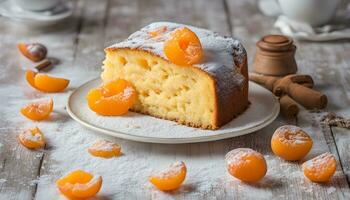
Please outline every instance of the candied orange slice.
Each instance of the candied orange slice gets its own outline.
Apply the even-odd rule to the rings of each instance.
[[[30,129],[23,131],[25,132],[20,133],[18,137],[21,144],[26,147],[30,149],[36,149],[43,148],[45,145],[45,139],[39,128],[35,127]]]
[[[185,163],[181,161],[182,162],[176,162],[172,164],[166,169],[162,171],[154,173],[149,177],[149,181],[160,190],[166,191],[178,189],[182,183],[185,179],[187,171],[187,169]]]
[[[64,90],[68,85],[70,81],[66,79],[62,78],[53,77],[45,74],[40,73],[36,73],[30,70],[27,70],[26,73],[26,79],[31,86],[40,91],[45,92],[51,93],[54,92],[60,92]]]
[[[34,120],[38,121],[43,120],[49,117],[50,114],[53,110],[53,101],[51,97],[49,100],[43,100],[31,103],[21,108],[21,113],[26,117],[32,120]]]
[[[159,36],[163,34],[167,31],[167,27],[165,26],[161,26],[157,28],[148,32],[148,35],[152,38]]]
[[[314,182],[327,182],[334,174],[336,170],[336,160],[334,156],[329,153],[325,153],[303,163],[302,168],[305,176],[309,179]]]
[[[246,182],[256,182],[263,178],[267,171],[267,165],[264,156],[258,152],[253,150],[249,148],[237,148],[227,153],[225,157],[226,167],[229,173],[236,178]]]
[[[127,81],[122,79],[118,79],[110,82],[97,88],[90,90],[86,98],[88,102],[90,109],[98,114],[106,116],[116,116],[125,114],[134,103],[136,99],[136,92],[132,84]]]
[[[199,63],[203,56],[203,52],[201,44],[199,39],[196,34],[189,29],[185,27],[181,28],[179,28],[175,30],[171,34],[170,38],[164,43],[164,50],[165,54],[170,61],[176,64],[183,65],[189,65]]]
[[[98,140],[100,141],[95,142],[92,146],[88,148],[88,152],[92,155],[97,157],[110,158],[118,156],[121,154],[121,148],[118,144],[111,142],[103,140]]]
[[[304,131],[300,128],[296,126],[290,125],[286,125],[278,128],[274,133],[271,140],[271,147],[273,152],[278,156],[286,160],[291,161],[299,160],[306,156],[312,147],[313,142],[310,136]]]
[[[102,185],[102,177],[100,176],[93,175],[89,173],[82,170],[77,170],[72,172],[71,172],[63,177],[62,177],[56,181],[56,184],[58,188],[61,192],[63,194],[70,199],[84,199],[92,197],[98,193]]]

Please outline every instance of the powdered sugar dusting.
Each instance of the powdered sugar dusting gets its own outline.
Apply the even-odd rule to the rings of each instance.
[[[20,137],[24,139],[29,141],[36,142],[43,140],[43,138],[41,134],[37,132],[32,132],[32,130],[27,130],[25,131],[20,134]]]
[[[104,140],[99,140],[96,142],[90,147],[88,148],[90,149],[102,151],[106,151],[108,152],[113,151],[121,148],[120,147],[120,146],[112,142],[111,142]]]
[[[128,99],[132,96],[131,95],[135,93],[135,91],[131,86],[127,86],[123,91],[123,95],[122,98],[124,99]]]
[[[226,166],[228,167],[239,166],[246,164],[244,163],[250,162],[250,160],[245,158],[252,156],[254,156],[263,159],[264,159],[263,155],[249,148],[237,148],[227,153],[225,157]]]
[[[165,179],[173,177],[179,174],[184,170],[186,170],[186,166],[185,166],[184,162],[180,161],[173,163],[170,165],[165,169],[159,172],[155,172],[153,176],[161,179]]]
[[[303,144],[311,141],[311,139],[309,135],[299,127],[292,125],[285,125],[283,126],[282,126],[277,129],[276,130],[273,136],[273,139],[277,139],[283,143],[294,144],[298,145],[299,144]]]

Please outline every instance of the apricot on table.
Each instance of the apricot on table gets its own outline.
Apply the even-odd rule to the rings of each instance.
[[[203,51],[200,40],[195,33],[188,28],[184,27],[180,28],[174,30],[170,35],[169,39],[165,41],[164,46],[164,52],[168,59],[172,62],[176,64],[183,65],[189,65],[199,63],[203,56]]]
[[[53,110],[53,101],[51,97],[50,99],[46,100],[42,100],[31,103],[21,108],[21,113],[26,117],[32,120],[34,120],[38,121],[43,120],[49,117],[50,114]]]
[[[316,157],[303,163],[302,166],[303,171],[305,176],[309,179],[314,182],[327,182],[334,174],[336,170],[336,161],[335,157],[331,154],[327,152]]]
[[[45,74],[40,73],[36,73],[30,70],[27,70],[25,75],[26,77],[27,82],[33,87],[38,90],[44,92],[52,93],[56,92],[60,92],[64,90],[68,85],[70,81],[66,79],[62,78],[53,77]]]
[[[185,163],[181,161],[182,162],[176,162],[172,164],[167,168],[162,171],[153,173],[150,177],[149,175],[149,181],[156,187],[160,190],[165,191],[174,190],[180,187],[186,176],[187,170]]]
[[[286,125],[278,128],[274,133],[271,140],[271,147],[273,152],[278,156],[286,160],[290,161],[294,161],[299,160],[306,156],[312,147],[313,142],[310,136],[304,131],[300,128],[296,126],[290,125]]]
[[[39,43],[34,43],[28,44],[22,43],[18,43],[17,46],[18,50],[26,57],[34,62],[38,62],[42,60],[46,57],[47,52],[47,48],[43,45]]]
[[[63,195],[70,199],[84,199],[92,197],[98,193],[101,188],[102,184],[102,177],[98,175],[93,175],[89,173],[82,170],[78,170],[71,172],[63,177],[62,177],[56,181],[56,185]]]
[[[90,90],[87,96],[88,105],[90,109],[100,115],[107,116],[116,116],[125,114],[134,103],[136,100],[136,91],[131,83],[123,79],[118,79],[113,81],[112,81],[101,86],[97,88]]]
[[[121,154],[121,148],[118,144],[111,142],[103,140],[96,141],[93,145],[88,148],[88,152],[92,155],[97,157],[110,158],[118,156]]]
[[[267,171],[267,166],[266,161],[263,155],[258,152],[253,150],[249,148],[237,148],[227,153],[225,157],[226,167],[229,173],[233,176],[242,181],[247,182],[256,182],[263,178]]]
[[[36,149],[43,148],[45,145],[45,139],[39,128],[35,127],[24,131],[25,132],[20,133],[18,137],[20,143],[24,146],[30,149]]]

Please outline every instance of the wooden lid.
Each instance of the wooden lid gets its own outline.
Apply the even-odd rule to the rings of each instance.
[[[262,49],[268,51],[286,51],[290,50],[293,45],[293,40],[289,37],[282,35],[267,35],[257,42],[257,46]]]

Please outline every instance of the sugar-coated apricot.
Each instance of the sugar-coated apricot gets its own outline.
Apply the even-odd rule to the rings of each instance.
[[[226,167],[229,173],[236,178],[245,182],[256,182],[263,178],[267,171],[267,166],[266,161],[263,155],[258,152],[253,150],[249,148],[237,148],[227,153],[225,157]]]
[[[196,34],[188,28],[184,27],[176,29],[170,34],[170,38],[165,41],[164,46],[164,52],[168,59],[172,62],[176,64],[183,65],[189,65],[199,63],[203,56],[203,50],[199,39]]]
[[[25,132],[20,133],[18,137],[20,143],[24,146],[30,149],[36,149],[43,148],[45,145],[45,139],[39,128],[35,127],[24,131]]]
[[[86,199],[94,196],[98,193],[101,188],[102,184],[102,177],[97,175],[93,175],[89,173],[82,170],[78,170],[71,172],[63,177],[62,177],[56,181],[56,185],[63,195],[70,199]]]
[[[299,160],[306,156],[310,150],[313,144],[311,137],[304,131],[300,128],[296,126],[290,125],[285,125],[278,128],[274,133],[271,140],[271,147],[273,152],[278,156],[286,160],[290,161],[294,161]]]
[[[103,140],[96,141],[93,145],[88,148],[88,152],[92,155],[97,157],[110,158],[118,156],[121,154],[121,148],[118,144],[111,142]]]
[[[186,176],[187,170],[185,163],[181,161],[182,162],[176,162],[170,165],[169,167],[162,171],[153,173],[149,178],[149,181],[156,187],[160,190],[165,191],[174,190],[180,187]]]
[[[53,77],[45,74],[40,73],[36,73],[30,70],[27,70],[25,75],[26,77],[26,79],[31,86],[40,91],[45,92],[52,93],[56,92],[60,92],[64,90],[68,85],[70,81],[66,79],[62,78]]]
[[[38,62],[42,60],[46,57],[47,52],[47,48],[43,45],[38,43],[27,44],[23,43],[18,43],[17,46],[18,50],[26,57],[31,60],[35,62]]]
[[[134,103],[136,100],[136,91],[131,83],[127,81],[122,79],[118,79],[110,82],[99,87],[94,89],[90,90],[87,96],[88,105],[90,109],[100,115],[109,116],[116,116],[125,114]]]
[[[167,31],[167,27],[166,26],[162,26],[160,27],[159,27],[155,29],[148,32],[148,35],[152,38],[159,36],[163,34]]]
[[[21,113],[26,117],[32,120],[34,120],[38,121],[43,120],[49,117],[50,114],[53,110],[53,101],[51,97],[50,99],[46,100],[42,100],[31,103],[21,108]]]
[[[302,164],[302,168],[305,176],[309,179],[314,182],[325,182],[329,181],[334,174],[336,170],[336,160],[334,156],[332,154],[328,153],[324,153],[312,159],[307,161]]]

